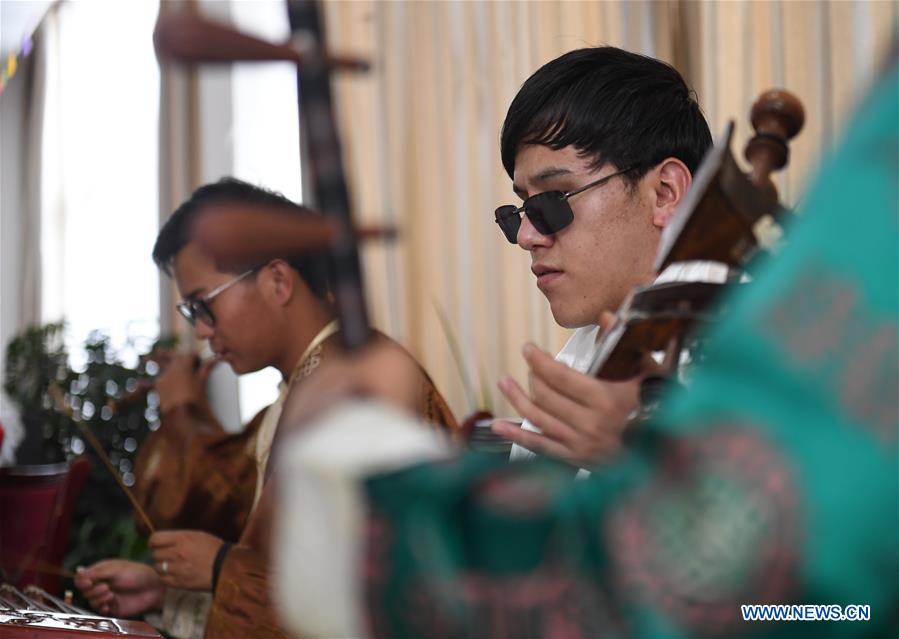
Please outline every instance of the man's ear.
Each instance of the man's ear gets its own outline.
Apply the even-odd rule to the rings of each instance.
[[[260,269],[259,277],[263,280],[264,291],[277,305],[286,306],[297,293],[298,275],[288,263],[281,259],[273,259]]]
[[[692,183],[692,176],[689,170],[683,162],[675,158],[667,158],[653,169],[654,177],[654,190],[653,225],[659,228],[665,227],[670,221],[675,211],[684,198]]]

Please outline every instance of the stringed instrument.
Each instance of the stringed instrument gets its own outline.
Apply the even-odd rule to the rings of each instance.
[[[730,284],[739,280],[748,262],[759,252],[770,250],[771,244],[765,231],[788,214],[780,203],[770,173],[785,166],[789,156],[788,141],[800,131],[804,122],[804,110],[798,99],[783,90],[763,93],[751,108],[751,120],[756,134],[747,144],[745,155],[752,168],[748,175],[740,170],[730,151],[734,125],[730,122],[721,141],[706,156],[684,201],[663,231],[654,267],[658,274],[674,263],[697,261],[716,262],[727,265]],[[664,352],[662,367],[665,376],[674,376],[681,362],[688,337],[697,325],[708,323],[721,315],[720,296],[729,283],[669,282],[638,288],[629,295],[618,312],[615,324],[599,338],[597,353],[587,372],[592,375],[607,380],[624,380],[639,375],[645,357],[652,352]],[[650,383],[657,388],[658,380],[655,375]]]
[[[160,634],[148,624],[138,621],[116,619],[94,615],[57,598],[33,585],[21,590],[9,585],[1,585],[0,590],[0,636],[4,639],[73,639],[79,637],[102,639],[120,638],[125,639],[161,638]]]

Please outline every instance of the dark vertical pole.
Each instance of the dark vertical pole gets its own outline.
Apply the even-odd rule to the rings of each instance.
[[[314,0],[288,0],[288,16],[294,42],[304,53],[304,64],[298,66],[297,75],[300,117],[309,155],[304,159],[309,165],[315,207],[338,221],[342,231],[332,254],[333,279],[342,339],[348,350],[356,350],[368,341],[370,331],[357,246],[352,232],[353,226],[350,201],[343,169],[341,149],[334,116],[330,80],[325,58],[326,48],[319,4]]]

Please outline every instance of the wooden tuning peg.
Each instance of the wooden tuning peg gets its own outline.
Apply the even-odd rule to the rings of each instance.
[[[797,135],[802,128],[805,118],[803,106],[797,97],[787,91],[774,89],[767,91],[760,96],[753,105],[750,114],[752,124],[756,133],[748,142],[744,154],[751,166],[749,180],[776,204],[778,200],[777,190],[771,178],[771,173],[784,167],[787,163],[789,154],[788,141]]]

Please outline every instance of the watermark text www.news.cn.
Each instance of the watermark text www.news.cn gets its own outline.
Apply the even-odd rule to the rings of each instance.
[[[741,605],[741,613],[744,621],[870,621],[870,605],[837,605],[803,604],[799,605],[773,604],[762,605],[756,604]]]

